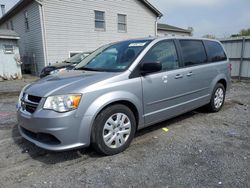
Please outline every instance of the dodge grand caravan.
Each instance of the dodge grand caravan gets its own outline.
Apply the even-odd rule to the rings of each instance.
[[[96,150],[106,155],[112,155],[123,151],[129,146],[137,130],[173,117],[203,106],[212,112],[218,112],[222,107],[224,102],[226,90],[230,87],[230,65],[223,48],[220,42],[214,40],[187,38],[147,38],[118,42],[104,46],[96,50],[76,66],[75,70],[64,71],[47,77],[25,87],[21,92],[18,103],[18,125],[21,136],[40,147],[49,150],[58,151],[65,150],[93,145]]]

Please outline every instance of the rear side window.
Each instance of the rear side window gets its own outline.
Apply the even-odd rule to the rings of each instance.
[[[227,59],[226,55],[222,47],[218,42],[212,41],[204,41],[207,49],[208,57],[209,62],[212,62],[223,61]]]
[[[184,66],[192,66],[202,64],[206,62],[207,62],[207,57],[204,46],[202,41],[196,40],[180,40],[180,44],[182,51],[184,63]]]

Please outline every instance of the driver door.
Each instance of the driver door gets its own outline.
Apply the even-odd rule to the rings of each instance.
[[[159,72],[148,74],[141,77],[142,81],[143,92],[144,114],[145,125],[153,124],[153,123],[162,121],[179,113],[179,106],[184,100],[181,96],[187,91],[188,85],[182,85],[184,78],[181,73],[181,69],[179,69],[179,62],[175,44],[174,40],[165,40],[159,42],[152,47],[143,59],[141,63],[145,63],[160,62],[162,65],[162,70]]]

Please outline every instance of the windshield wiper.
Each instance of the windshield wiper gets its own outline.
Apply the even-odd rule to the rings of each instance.
[[[62,62],[64,63],[71,63],[71,62],[66,60],[64,61]]]
[[[91,71],[102,71],[100,70],[92,68],[82,67],[81,68],[77,68],[76,70],[80,70]]]

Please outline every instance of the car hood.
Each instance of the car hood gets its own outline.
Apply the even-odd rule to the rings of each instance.
[[[48,76],[35,82],[28,87],[25,91],[25,93],[36,96],[45,97],[52,95],[57,95],[73,93],[80,93],[84,90],[83,89],[91,85],[96,83],[113,77],[119,74],[120,73],[100,72],[85,71],[73,70],[68,70],[54,75]]]

